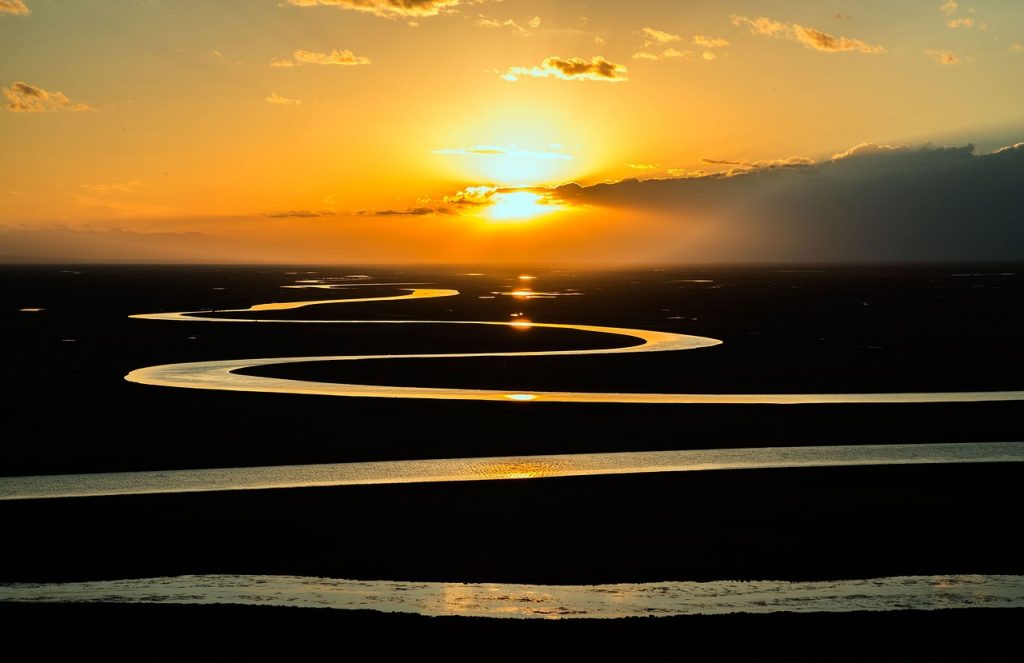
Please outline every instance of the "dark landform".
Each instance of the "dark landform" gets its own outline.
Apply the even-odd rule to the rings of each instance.
[[[1024,265],[950,265],[922,267],[648,269],[594,273],[535,269],[530,288],[562,293],[573,287],[585,294],[551,299],[477,298],[523,286],[516,270],[475,269],[164,267],[0,267],[0,328],[8,443],[0,445],[0,472],[6,475],[498,455],[815,444],[1024,440],[1024,406],[1019,403],[805,406],[649,406],[384,400],[236,393],[162,388],[126,383],[122,377],[133,369],[156,364],[231,358],[312,355],[560,349],[624,344],[613,337],[569,331],[450,325],[311,325],[165,322],[127,319],[133,313],[241,308],[264,302],[401,294],[386,286],[333,291],[280,289],[297,279],[369,272],[376,281],[426,282],[463,291],[460,297],[323,306],[258,314],[283,318],[506,320],[519,311],[535,322],[564,322],[664,330],[722,338],[722,346],[685,352],[585,357],[343,362],[259,368],[261,374],[329,381],[538,390],[555,389],[731,393],[985,390],[1020,389],[1024,365]],[[377,427],[375,435],[353,435],[351,422]],[[467,271],[489,271],[484,277],[458,276]],[[18,311],[26,307],[47,308],[38,314]]]
[[[376,281],[423,281],[464,292],[462,297],[315,307],[259,315],[285,318],[506,320],[519,311],[531,320],[657,329],[721,338],[723,346],[687,352],[603,357],[382,361],[262,368],[260,374],[327,381],[517,389],[727,392],[1021,390],[1024,265],[947,265],[916,267],[650,269],[595,273],[533,269],[537,291],[585,293],[551,299],[477,298],[520,287],[517,270],[474,269],[165,267],[2,267],[0,296],[5,434],[0,449],[0,475],[214,467],[419,458],[757,446],[1024,440],[1024,406],[1018,403],[800,406],[626,406],[378,400],[193,391],[128,384],[122,376],[145,365],[237,357],[558,349],[609,346],[610,337],[552,330],[443,326],[223,324],[129,320],[131,313],[241,308],[264,302],[399,294],[385,287],[334,291],[279,289],[297,279],[369,272]],[[557,583],[737,579],[814,579],[970,573],[1023,574],[1024,559],[1015,526],[1024,503],[1019,464],[994,464],[713,472],[0,502],[6,537],[0,551],[0,582],[80,580],[202,573],[311,575],[369,579]],[[1019,649],[1021,610],[739,616],[535,623],[338,611],[235,607],[0,604],[7,642],[35,642],[40,648],[106,647],[108,652],[199,659],[238,652],[270,655],[326,636],[364,641],[380,629],[404,635],[383,642],[392,652],[459,641],[455,656],[564,658],[576,652],[701,660],[1010,660]]]

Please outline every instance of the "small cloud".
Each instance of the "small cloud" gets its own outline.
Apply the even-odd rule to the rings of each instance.
[[[370,13],[376,16],[390,19],[416,17],[427,17],[450,11],[462,3],[461,0],[285,0],[288,5],[303,7],[308,7],[320,5],[333,6],[342,9]]]
[[[503,20],[490,18],[480,14],[476,22],[478,26],[491,29],[504,28],[508,28],[516,35],[525,37],[530,35],[530,31],[518,24],[512,19]]]
[[[693,39],[693,44],[709,49],[721,48],[729,46],[729,42],[725,39],[712,37],[704,35],[695,35]]]
[[[335,212],[327,210],[318,211],[312,210],[285,210],[285,211],[263,214],[269,218],[315,218],[329,216],[336,216]]]
[[[670,48],[665,49],[659,54],[648,52],[638,52],[633,54],[632,58],[636,59],[651,60],[655,61],[663,59],[683,58],[687,58],[691,56],[692,52],[688,50],[682,51],[670,47]]]
[[[127,193],[133,191],[142,185],[142,181],[137,179],[127,181],[110,183],[90,184],[83,184],[82,188],[92,193],[101,195],[115,193]]]
[[[706,61],[711,61],[716,60],[718,56],[712,51],[708,50],[703,52],[702,57]]]
[[[664,45],[680,41],[682,37],[678,35],[648,27],[644,27],[641,31],[645,36],[645,46]]]
[[[925,49],[924,53],[942,65],[953,65],[961,63],[961,58],[956,53],[946,50]]]
[[[588,80],[612,82],[623,82],[629,80],[626,76],[627,69],[622,65],[610,62],[600,56],[596,56],[589,61],[582,58],[564,58],[553,56],[544,60],[541,66],[527,67],[511,67],[503,76],[504,80],[515,81],[522,76],[541,78],[552,77],[563,80]]]
[[[1009,50],[1012,52],[1024,52],[1024,44],[1019,43],[1015,43],[1011,45]]]
[[[297,106],[302,104],[302,100],[298,99],[287,98],[282,96],[275,92],[273,92],[263,100],[270,104],[285,106]]]
[[[808,157],[788,157],[779,159],[750,161],[746,160],[730,160],[702,158],[701,162],[710,165],[731,166],[726,175],[744,174],[752,170],[761,170],[807,166],[816,164],[815,159]]]
[[[27,15],[31,13],[31,11],[22,0],[0,0],[0,14]]]
[[[747,27],[753,34],[776,37],[785,37],[799,42],[812,49],[830,53],[851,51],[869,54],[881,54],[886,52],[885,48],[879,45],[872,45],[858,39],[834,35],[817,29],[796,24],[783,23],[764,17],[753,19],[743,16],[732,15],[732,25]]]
[[[533,16],[528,22],[528,26],[533,29],[536,29],[540,27],[542,23],[542,19],[538,16]]]
[[[841,11],[837,11],[833,13],[832,19],[838,21],[847,21],[851,19],[851,16]]]
[[[270,62],[271,67],[290,67],[310,64],[315,65],[341,65],[346,66],[367,65],[372,62],[366,57],[355,55],[352,51],[347,49],[339,50],[335,49],[328,53],[324,53],[301,49],[293,51],[293,59],[280,59]]]
[[[633,170],[641,170],[639,171],[653,170],[658,168],[660,164],[634,163],[628,163],[624,165]]]
[[[444,208],[422,207],[400,210],[393,209],[375,210],[364,210],[357,213],[361,216],[426,216],[438,214],[452,214],[451,210]]]
[[[605,44],[606,43],[604,39],[604,38],[595,35],[594,40],[595,45],[601,46]]]
[[[573,156],[558,152],[544,152],[524,150],[519,149],[514,146],[507,146],[479,145],[471,148],[451,148],[432,150],[432,154],[470,156],[490,156],[544,160],[571,160]]]
[[[11,112],[44,112],[67,111],[78,112],[94,110],[86,104],[71,102],[66,95],[59,91],[49,91],[21,81],[13,82],[10,87],[2,87],[2,94],[7,100],[7,110]]]
[[[958,8],[959,8],[958,3],[954,0],[949,0],[943,4],[939,6],[939,12],[946,16],[950,16],[957,12]]]
[[[764,17],[753,19],[743,16],[732,15],[732,24],[735,26],[745,26],[749,28],[752,33],[761,35],[774,36],[787,32],[789,28],[786,24]]]
[[[443,196],[443,202],[447,204],[461,206],[474,206],[485,205],[489,203],[493,195],[498,192],[498,188],[489,186],[470,186],[453,194]]]
[[[967,28],[973,28],[975,25],[975,19],[971,17],[961,17],[959,18],[953,18],[947,21],[947,26],[954,29],[962,27]]]
[[[868,54],[880,54],[885,53],[885,48],[879,45],[872,45],[858,39],[832,35],[816,29],[794,24],[792,28],[797,40],[807,46],[821,51],[830,52],[855,51]]]

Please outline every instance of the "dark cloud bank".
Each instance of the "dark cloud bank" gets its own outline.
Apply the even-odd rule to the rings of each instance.
[[[688,260],[779,262],[789,261],[814,262],[1024,260],[1024,142],[989,154],[977,155],[972,145],[950,148],[894,148],[864,145],[822,163],[806,164],[782,161],[775,165],[738,172],[681,179],[631,180],[585,187],[573,184],[560,187],[553,193],[570,202],[659,213],[678,222],[680,237],[676,258]]]

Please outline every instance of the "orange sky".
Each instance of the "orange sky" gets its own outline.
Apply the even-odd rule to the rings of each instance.
[[[571,203],[545,191],[568,182],[590,184],[627,178],[680,178],[825,160],[858,144],[976,144],[984,152],[1022,140],[1024,109],[1024,4],[1000,2],[753,2],[567,1],[351,0],[89,1],[0,1],[0,82],[5,110],[1,112],[0,259],[85,257],[127,259],[374,262],[663,259],[664,238],[680,236],[670,210],[648,213],[641,201],[613,206]]]

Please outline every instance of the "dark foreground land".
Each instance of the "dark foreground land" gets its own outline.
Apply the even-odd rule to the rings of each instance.
[[[0,452],[0,473],[6,475],[499,455],[814,444],[1024,440],[1024,406],[1018,403],[854,406],[630,406],[375,400],[182,390],[127,384],[122,377],[135,368],[158,364],[227,358],[380,353],[496,351],[597,347],[622,342],[607,336],[563,331],[466,326],[314,325],[166,322],[128,319],[132,313],[241,308],[264,302],[401,294],[397,289],[376,287],[338,291],[281,289],[299,279],[364,273],[381,282],[422,282],[461,291],[459,297],[310,307],[276,314],[283,318],[509,321],[515,312],[538,322],[562,322],[665,330],[723,339],[721,346],[688,352],[586,357],[379,361],[265,368],[263,372],[284,377],[372,383],[540,390],[670,391],[707,393],[989,390],[1021,389],[1024,372],[1024,265],[827,268],[823,269],[726,268],[613,271],[531,270],[533,290],[584,293],[549,299],[522,300],[495,294],[523,287],[516,275],[528,270],[465,268],[412,269],[382,268],[94,267],[0,267],[0,379],[7,416]],[[353,422],[375,431],[370,435],[354,435]]]
[[[362,579],[471,582],[588,583],[680,580],[864,578],[903,575],[1024,574],[1024,545],[1017,534],[1024,501],[1019,464],[997,464],[709,472],[331,488],[7,502],[0,502],[6,540],[0,554],[0,581],[61,581],[206,573],[307,575]]]
[[[448,660],[533,660],[814,661],[954,662],[1017,661],[1024,642],[1020,628],[1024,610],[947,610],[931,612],[742,615],[606,620],[530,621],[453,617],[433,618],[410,615],[316,609],[225,606],[0,604],[6,646],[24,645],[39,658],[90,653],[101,655],[104,660],[297,660],[321,655],[334,660],[384,660],[430,656]]]
[[[738,579],[819,579],[938,574],[1024,574],[1024,552],[1016,535],[1024,501],[1019,464],[713,472],[10,502],[0,502],[0,582],[59,581],[207,573],[312,575],[369,579],[553,583]],[[661,449],[1024,439],[1024,407],[1017,403],[947,405],[626,407],[388,401],[176,390],[127,384],[125,373],[152,364],[239,357],[604,347],[610,339],[573,333],[474,328],[187,323],[128,320],[129,313],[245,307],[263,302],[331,297],[328,292],[279,289],[305,275],[267,268],[90,268],[0,268],[0,379],[7,416],[0,451],[0,475]],[[735,392],[999,390],[1024,388],[1024,266],[893,268],[621,271],[598,274],[535,270],[534,289],[586,293],[545,300],[478,299],[517,286],[516,270],[473,278],[451,271],[315,269],[324,277],[364,271],[383,281],[424,281],[464,292],[458,298],[309,308],[280,314],[297,318],[503,320],[520,311],[533,320],[659,329],[721,338],[725,345],[699,351],[631,357],[346,362],[345,366],[295,366],[280,376],[357,382],[515,389]],[[347,656],[359,645],[376,647],[381,656],[436,651],[449,658],[577,658],[581,656],[697,660],[1012,660],[1019,654],[1022,610],[698,617],[546,623],[422,617],[338,611],[235,607],[0,604],[5,644],[33,643],[40,653],[102,649],[108,658],[206,659],[285,656],[317,645]]]

